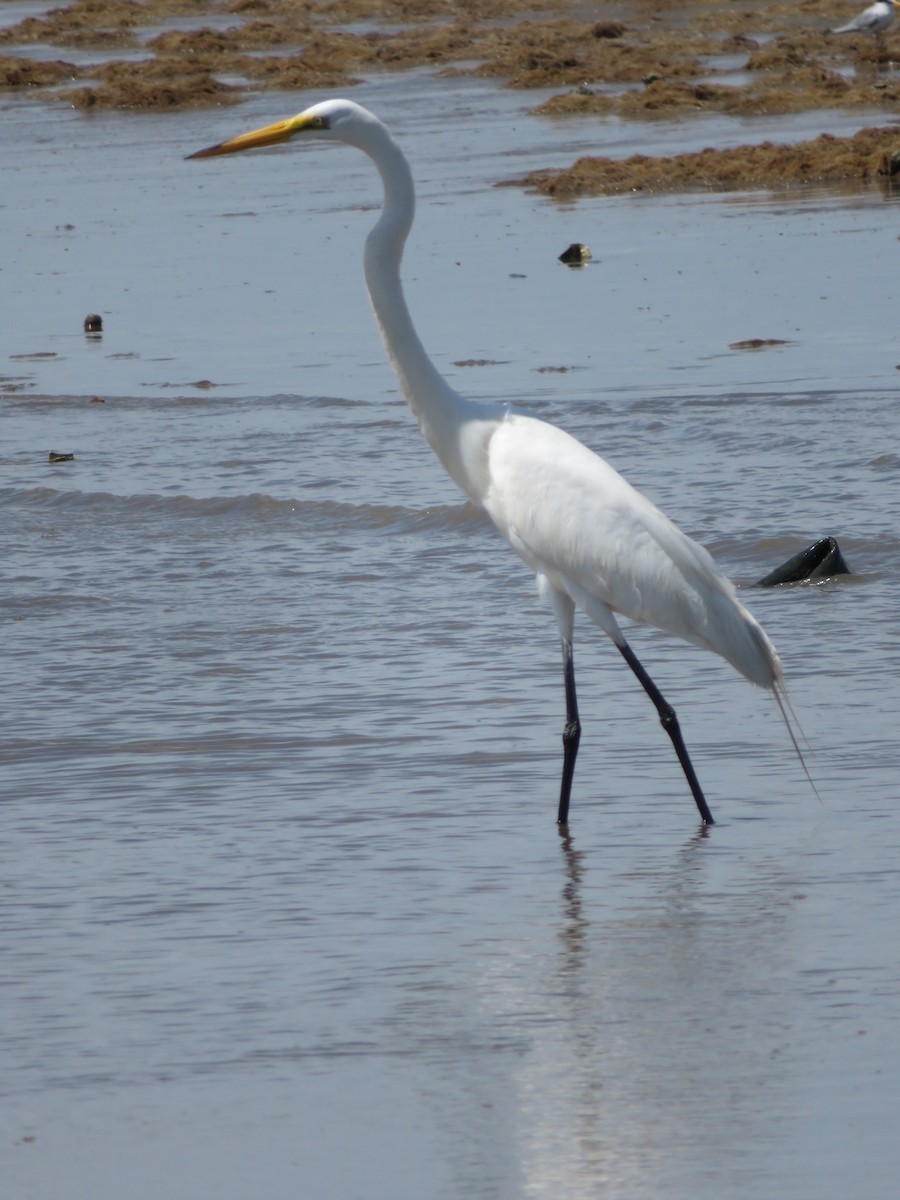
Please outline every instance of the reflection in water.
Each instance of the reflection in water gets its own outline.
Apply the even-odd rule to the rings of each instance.
[[[581,881],[584,870],[583,853],[575,849],[571,833],[567,829],[559,829],[560,843],[565,857],[567,880],[563,890],[563,910],[566,918],[561,931],[565,952],[561,957],[560,972],[567,984],[571,981],[573,987],[577,985],[577,978],[583,965],[584,944],[588,923],[582,915]]]
[[[657,866],[653,899],[605,914],[596,902],[585,858],[567,834],[561,841],[565,869],[557,952],[545,965],[558,1019],[544,1027],[518,1077],[525,1194],[540,1197],[616,1195],[659,1197],[678,1185],[695,1188],[703,1178],[725,1182],[751,1170],[757,1182],[766,1171],[756,1158],[756,1148],[783,1137],[786,1115],[778,1104],[787,1062],[781,1053],[785,1016],[765,977],[779,954],[786,930],[770,877],[742,895],[717,895],[709,890],[702,833],[691,838],[667,869]],[[747,1008],[753,1008],[752,1025],[744,1019]],[[762,1020],[760,1008],[772,1009]]]

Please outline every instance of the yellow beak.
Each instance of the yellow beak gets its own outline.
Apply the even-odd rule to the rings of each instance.
[[[200,150],[187,156],[188,159],[204,158],[238,152],[250,149],[274,145],[285,142],[312,122],[302,117],[291,117]]]

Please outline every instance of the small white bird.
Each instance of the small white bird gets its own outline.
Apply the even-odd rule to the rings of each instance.
[[[439,374],[416,333],[402,290],[399,266],[414,214],[414,186],[408,162],[383,123],[353,101],[333,100],[317,104],[297,116],[225,141],[188,157],[203,158],[296,140],[336,140],[368,154],[383,179],[385,199],[380,217],[367,238],[364,259],[365,278],[383,340],[404,393],[424,435],[453,480],[486,513],[510,546],[536,574],[540,592],[553,609],[562,641],[566,711],[558,823],[565,827],[581,730],[576,697],[573,651],[573,623],[576,606],[609,636],[652,701],[675,750],[704,824],[713,821],[683,740],[676,715],[637,658],[619,626],[618,615],[655,626],[721,656],[751,682],[774,693],[788,725],[781,663],[768,636],[737,598],[733,586],[717,570],[709,553],[686,535],[598,455],[561,429],[503,404],[482,404],[463,398]]]
[[[877,0],[846,25],[831,30],[831,34],[860,33],[870,34],[879,38],[894,20],[896,0]]]

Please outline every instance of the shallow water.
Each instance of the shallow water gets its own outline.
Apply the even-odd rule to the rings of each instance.
[[[524,98],[479,81],[451,85],[419,74],[376,81],[356,94],[388,117],[413,158],[421,204],[405,270],[411,306],[439,366],[469,395],[509,399],[562,423],[625,471],[747,585],[819,535],[836,535],[856,575],[846,582],[746,593],[782,653],[821,800],[808,788],[771,701],[705,654],[647,630],[633,642],[678,711],[718,824],[704,836],[674,758],[645,699],[599,632],[577,627],[583,736],[568,840],[554,831],[563,702],[556,635],[524,569],[445,479],[396,394],[363,294],[358,253],[378,196],[365,160],[338,148],[187,164],[184,153],[302,106],[306,97],[266,98],[233,111],[162,118],[91,117],[4,101],[0,133],[15,168],[6,172],[1,470],[4,679],[0,1072],[0,1169],[9,1197],[380,1197],[889,1198],[896,1192],[900,973],[896,716],[898,697],[897,207],[879,193],[604,199],[562,208],[494,183],[583,152],[737,140],[735,123],[610,126],[529,119]],[[567,271],[555,257],[573,239],[592,246],[590,267]],[[750,337],[786,339],[780,348],[736,353],[728,345]],[[84,338],[86,312],[104,315],[102,339]]]

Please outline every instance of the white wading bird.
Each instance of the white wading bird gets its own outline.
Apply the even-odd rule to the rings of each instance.
[[[831,34],[864,33],[875,35],[878,40],[894,19],[896,0],[877,0],[846,25],[831,30]]]
[[[352,145],[371,157],[385,185],[382,213],[365,241],[364,275],[382,337],[402,389],[424,435],[453,480],[472,501],[483,508],[509,544],[536,574],[540,593],[552,606],[562,640],[566,705],[558,824],[567,825],[571,788],[581,729],[577,707],[573,655],[573,621],[577,606],[611,638],[653,702],[680,761],[704,824],[714,822],[686,749],[675,712],[652,681],[623,635],[616,614],[656,626],[723,657],[751,682],[773,692],[787,723],[781,664],[773,646],[758,623],[737,599],[733,586],[718,572],[709,553],[689,538],[599,456],[556,426],[505,406],[477,403],[461,397],[442,377],[420,343],[406,304],[400,277],[402,252],[414,218],[414,187],[409,164],[384,123],[352,101],[332,100],[314,105],[299,115],[199,151],[190,158],[206,158],[299,139],[327,139]]]

